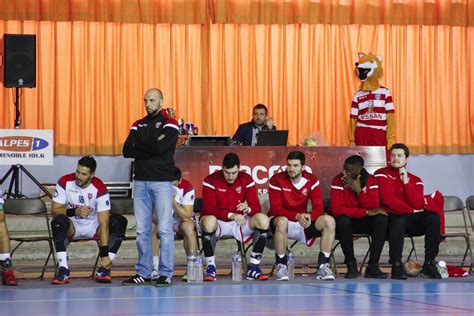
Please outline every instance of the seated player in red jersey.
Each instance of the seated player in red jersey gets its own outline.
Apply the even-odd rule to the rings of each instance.
[[[350,279],[357,278],[359,274],[354,254],[353,233],[360,234],[371,234],[370,256],[367,268],[365,272],[365,278],[371,278],[384,279],[388,276],[381,271],[378,264],[380,257],[386,238],[387,232],[388,218],[386,212],[380,208],[378,186],[374,176],[369,174],[364,168],[364,161],[362,157],[358,155],[354,155],[347,158],[344,163],[343,171],[333,178],[331,185],[330,202],[331,205],[330,210],[336,221],[336,238],[340,241],[341,247],[345,257],[345,262],[347,266],[347,271],[345,278]]]
[[[110,214],[110,200],[108,190],[102,181],[94,175],[97,164],[94,158],[90,156],[85,156],[78,161],[76,172],[62,176],[58,181],[53,199],[52,213],[53,217],[51,224],[54,242],[57,253],[59,268],[51,284],[60,284],[69,283],[70,273],[68,265],[66,248],[69,240],[84,238],[98,238],[100,242],[99,254],[100,258],[100,265],[94,279],[100,283],[110,283],[112,279],[110,273],[112,262],[123,240],[128,220],[120,214]]]
[[[214,281],[216,277],[216,269],[213,242],[221,237],[230,236],[244,243],[251,240],[254,232],[258,231],[258,237],[254,243],[246,276],[247,280],[268,280],[268,276],[262,273],[259,266],[265,246],[269,225],[269,219],[265,214],[259,213],[261,209],[257,194],[255,183],[250,175],[239,170],[240,166],[240,159],[235,153],[229,153],[224,157],[221,170],[215,172],[204,179],[203,184],[202,197],[203,201],[201,222],[202,232],[202,243],[207,266],[203,281]]]
[[[286,170],[276,174],[270,179],[269,192],[270,205],[269,216],[271,218],[270,225],[274,243],[277,267],[277,280],[284,281],[288,280],[287,259],[286,251],[288,246],[288,239],[296,240],[311,246],[317,237],[321,237],[320,250],[318,264],[317,279],[324,280],[334,280],[335,276],[329,267],[329,260],[332,246],[335,236],[335,222],[333,217],[323,214],[322,195],[318,178],[314,175],[304,170],[305,162],[305,154],[299,150],[288,153]],[[311,213],[307,213],[308,201],[311,199],[312,207]]]
[[[440,225],[440,216],[435,211],[429,211],[424,208],[425,204],[424,193],[424,184],[420,178],[408,172],[406,168],[409,155],[409,150],[407,146],[400,143],[395,143],[390,150],[390,166],[377,170],[374,174],[378,183],[380,196],[381,206],[389,215],[389,227],[388,234],[390,263],[392,264],[392,279],[407,279],[407,275],[402,264],[402,254],[405,234],[413,236],[420,236],[425,235],[425,260],[422,270],[422,275],[435,279],[440,279],[441,277],[436,267],[436,263],[435,259],[439,251],[439,244],[441,240]]]

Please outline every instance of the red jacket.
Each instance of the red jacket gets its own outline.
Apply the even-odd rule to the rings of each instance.
[[[379,200],[379,191],[377,183],[374,176],[369,175],[366,183],[359,195],[350,189],[345,187],[342,180],[343,174],[341,173],[334,177],[331,184],[330,201],[331,208],[330,213],[334,216],[346,215],[352,218],[358,219],[366,216],[366,211],[370,209],[378,208],[380,207]]]
[[[202,216],[213,215],[218,219],[224,221],[231,221],[228,217],[229,212],[230,213],[242,214],[242,212],[236,210],[237,204],[246,201],[251,210],[249,216],[259,213],[261,209],[255,184],[251,176],[244,172],[240,171],[235,182],[231,185],[226,182],[222,170],[219,170],[208,176],[203,180],[202,197],[203,204],[201,212]]]
[[[270,205],[269,216],[285,216],[291,221],[296,221],[296,215],[299,213],[307,213],[308,200],[311,199],[312,205],[312,209],[311,216],[312,220],[316,220],[323,212],[322,195],[318,178],[314,175],[305,171],[302,172],[302,180],[306,182],[300,189],[296,188],[291,181],[286,171],[284,171],[274,175],[270,180],[269,187],[269,193]]]
[[[416,210],[422,210],[424,207],[424,199],[423,192],[424,186],[421,179],[408,172],[409,182],[404,185],[399,176],[399,170],[391,167],[386,167],[378,170],[374,174],[379,186],[380,204],[388,213],[399,214],[408,214],[412,213]]]

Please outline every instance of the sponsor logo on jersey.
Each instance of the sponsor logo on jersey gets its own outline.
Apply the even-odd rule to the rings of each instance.
[[[162,125],[162,122],[157,122],[155,125],[155,126],[157,129],[161,127],[160,126]]]
[[[45,148],[50,144],[46,140],[39,138],[35,137],[21,136],[7,136],[3,137],[0,137],[0,150],[19,152],[33,151],[40,150]]]
[[[306,196],[308,193],[307,187],[306,189],[305,187],[302,191],[302,194]]]
[[[371,113],[370,110],[373,108],[369,108],[369,112],[359,116],[359,119],[362,120],[382,120],[384,119],[382,114],[378,113]]]
[[[234,190],[239,194],[243,193],[242,192],[242,188],[243,187],[239,186]]]
[[[88,193],[88,198],[90,201],[93,197],[93,194],[92,193]]]

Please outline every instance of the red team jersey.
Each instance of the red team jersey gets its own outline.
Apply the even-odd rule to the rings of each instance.
[[[286,171],[283,171],[272,176],[269,183],[269,194],[270,204],[269,217],[274,216],[285,216],[291,221],[296,221],[296,215],[299,213],[307,213],[308,202],[311,198],[312,206],[311,216],[312,220],[316,220],[323,212],[322,195],[320,187],[320,182],[316,176],[306,171],[302,171],[302,177],[299,188],[295,187]]]
[[[233,221],[228,218],[228,214],[231,213],[242,214],[242,212],[236,210],[237,204],[246,201],[251,210],[250,216],[260,212],[261,208],[258,198],[256,186],[251,176],[244,172],[240,171],[235,182],[231,185],[226,182],[222,170],[219,170],[208,176],[203,180],[202,197],[203,204],[202,211],[202,216],[213,215],[218,219],[224,221]]]
[[[76,185],[75,180],[75,174],[72,173],[61,177],[56,185],[56,191],[53,197],[54,202],[65,205],[66,209],[75,208],[82,206],[90,207],[92,211],[88,217],[82,220],[98,221],[97,216],[97,212],[108,211],[110,210],[110,200],[108,191],[105,185],[100,179],[93,177],[90,184],[86,188],[82,188]]]
[[[374,174],[378,183],[381,205],[388,213],[401,214],[407,214],[414,213],[415,210],[422,210],[424,207],[424,197],[423,193],[424,185],[420,178],[408,172],[409,183],[405,184],[401,181],[398,169],[388,167],[377,170]]]
[[[346,215],[354,219],[358,219],[366,216],[366,211],[370,209],[379,208],[379,198],[378,185],[374,176],[369,175],[366,183],[359,195],[350,189],[345,187],[342,180],[343,174],[341,173],[332,179],[330,196],[331,214],[336,217],[342,215]]]
[[[357,120],[356,127],[363,127],[386,131],[387,129],[387,113],[394,113],[394,106],[392,96],[389,90],[383,86],[373,91],[369,91],[359,90],[354,94],[351,107],[351,113],[350,117]]]

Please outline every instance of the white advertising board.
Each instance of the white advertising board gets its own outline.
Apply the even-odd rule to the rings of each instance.
[[[0,129],[0,165],[53,165],[53,130],[39,130],[17,129]]]

